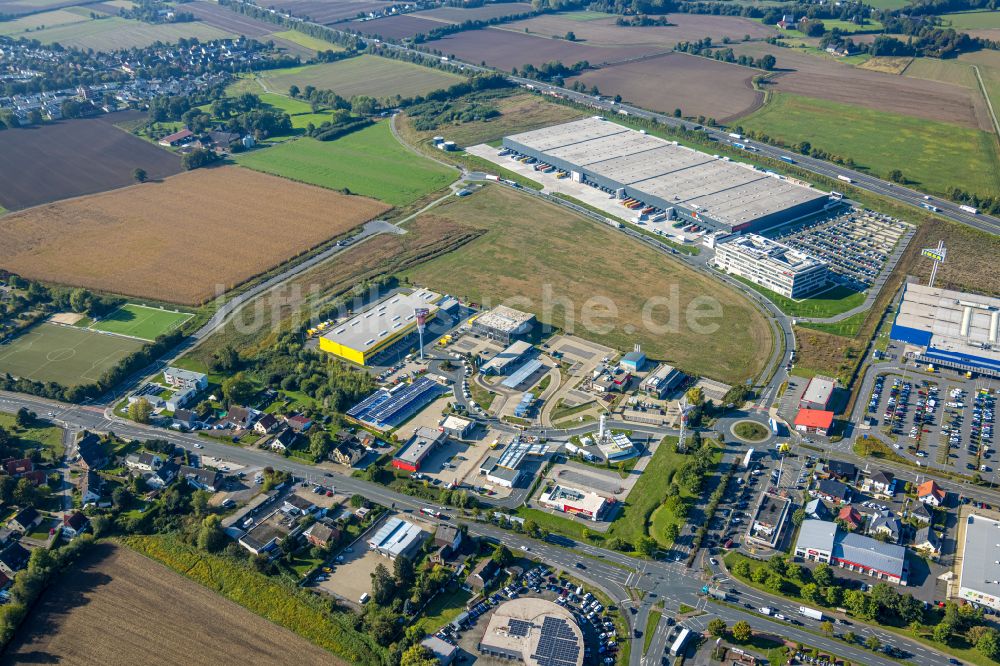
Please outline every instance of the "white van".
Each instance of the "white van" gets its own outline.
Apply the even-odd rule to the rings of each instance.
[[[370,599],[370,595],[366,592],[359,597],[358,603],[363,605],[363,604],[367,603]]]

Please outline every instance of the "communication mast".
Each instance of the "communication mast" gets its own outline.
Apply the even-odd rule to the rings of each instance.
[[[420,361],[424,361],[424,348],[423,335],[429,312],[429,308],[415,308],[414,312],[415,316],[419,338],[419,357]]]

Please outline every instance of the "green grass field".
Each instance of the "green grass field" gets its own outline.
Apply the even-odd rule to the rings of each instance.
[[[978,84],[970,64],[956,59],[945,60],[933,58],[914,58],[903,72],[904,76],[960,85],[973,89],[978,90]]]
[[[908,0],[867,0],[866,4],[867,4],[876,9],[883,9],[890,10],[899,9],[908,6]]]
[[[512,306],[536,314],[541,321],[619,350],[629,350],[638,342],[651,358],[667,360],[687,372],[733,383],[757,374],[771,351],[771,332],[761,314],[736,292],[606,226],[507,188],[489,186],[471,196],[449,200],[422,216],[428,220],[442,219],[482,229],[485,233],[463,247],[407,271],[412,282],[483,304],[497,304],[509,299]],[[685,314],[701,304],[719,304],[721,318],[701,320],[720,324],[710,332]],[[611,279],[604,268],[618,266],[626,256],[630,274],[643,277],[635,280]],[[676,307],[666,303],[676,297]]]
[[[976,11],[960,12],[944,14],[940,16],[944,25],[957,29],[993,29],[1000,28],[1000,10],[992,11]]]
[[[175,23],[171,24],[151,24],[114,16],[72,24],[43,29],[31,33],[31,38],[39,40],[44,44],[58,43],[62,45],[98,51],[108,51],[118,49],[149,46],[155,42],[174,43],[181,38],[196,38],[202,41],[234,37],[235,35],[200,22]]]
[[[311,123],[317,126],[331,119],[332,115],[327,112],[313,112],[310,104],[281,94],[273,93],[259,93],[259,97],[263,103],[273,108],[282,110],[289,115],[294,129],[305,129]]]
[[[392,134],[387,120],[333,141],[323,142],[308,138],[303,138],[276,146],[236,155],[237,162],[245,167],[332,189],[348,189],[353,193],[373,197],[395,206],[406,205],[429,193],[445,187],[457,178],[457,172],[411,152],[398,143]]]
[[[445,88],[464,79],[460,76],[410,63],[369,55],[364,55],[336,62],[269,71],[260,75],[265,87],[276,92],[285,93],[293,83],[303,89],[308,84],[320,89],[329,89],[348,99],[356,95],[366,95],[379,98],[408,97],[425,94],[433,90]]]
[[[274,33],[270,36],[292,42],[304,47],[319,51],[344,51],[343,47],[321,39],[310,36],[296,30],[289,30]]]
[[[45,28],[53,28],[80,23],[88,22],[92,20],[87,13],[75,8],[66,8],[25,16],[10,21],[0,22],[0,35],[15,37],[22,37],[33,38],[35,32]]]
[[[733,278],[757,291],[765,296],[781,309],[785,314],[795,317],[829,317],[851,309],[865,303],[865,294],[841,286],[837,286],[813,297],[796,301],[776,293],[734,274]]]
[[[16,437],[19,445],[22,449],[33,448],[43,448],[43,457],[48,461],[53,462],[62,457],[64,450],[62,429],[56,426],[39,425],[23,429],[17,428],[15,415],[0,412],[0,426]]]
[[[91,324],[90,328],[94,330],[112,333],[150,341],[177,328],[193,316],[187,313],[148,307],[135,304],[126,304],[97,323]]]
[[[0,345],[0,372],[7,372],[14,376],[39,381],[55,381],[67,387],[92,383],[98,380],[103,372],[116,364],[124,357],[140,349],[145,344],[138,340],[115,335],[110,335],[73,327],[42,323],[4,345]]]
[[[946,123],[878,111],[786,93],[774,93],[764,108],[740,121],[743,127],[763,132],[790,145],[804,140],[834,155],[853,158],[859,167],[883,177],[898,167],[907,179],[926,191],[945,193],[958,186],[968,191],[996,195],[1000,190],[1000,162],[996,154],[994,137],[989,133]]]

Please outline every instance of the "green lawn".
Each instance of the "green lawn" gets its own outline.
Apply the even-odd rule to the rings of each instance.
[[[859,333],[869,313],[865,311],[853,315],[843,320],[833,323],[823,323],[799,322],[798,325],[804,327],[844,337],[856,337]]]
[[[740,121],[743,127],[763,132],[790,145],[804,140],[834,155],[853,158],[859,167],[885,178],[892,169],[901,169],[905,178],[923,190],[944,193],[957,186],[971,192],[996,195],[1000,190],[1000,166],[991,134],[975,129],[908,116],[883,112],[787,93],[773,93],[770,101],[764,108]]]
[[[310,36],[296,30],[288,30],[274,33],[270,37],[283,39],[317,51],[344,51],[343,47],[321,39]]]
[[[102,51],[148,46],[158,41],[166,43],[175,43],[181,38],[196,38],[201,41],[229,38],[235,35],[199,21],[176,23],[152,24],[113,16],[105,18],[32,31],[29,38],[38,40],[45,44],[51,44],[57,42],[63,46]]]
[[[0,413],[0,426],[16,437],[21,448],[40,448],[44,450],[43,456],[46,460],[53,461],[60,459],[64,455],[63,432],[59,427],[40,424],[22,430],[17,427],[14,414]]]
[[[305,129],[311,123],[317,126],[332,119],[332,114],[323,111],[313,112],[311,104],[282,94],[269,92],[259,93],[261,101],[271,107],[282,110],[289,115],[294,129]]]
[[[407,205],[429,193],[444,188],[458,177],[456,172],[407,150],[394,139],[388,120],[332,141],[323,142],[307,137],[275,146],[236,155],[236,160],[241,166],[332,189],[347,189],[352,193],[373,197],[395,206]]]
[[[993,11],[973,11],[942,14],[940,17],[945,25],[957,29],[991,29],[1000,28],[1000,11],[995,10]]]
[[[471,598],[471,594],[461,589],[450,592],[443,592],[434,597],[425,609],[416,624],[422,627],[429,634],[433,633],[456,618],[460,613],[464,611],[466,602]]]
[[[121,307],[100,321],[90,325],[90,329],[119,334],[151,341],[179,327],[193,316],[189,313],[150,307],[129,303]]]
[[[733,275],[732,277],[767,297],[786,314],[793,317],[829,317],[847,311],[864,303],[866,294],[841,286],[837,286],[811,298],[793,300],[754,283],[742,277]]]
[[[666,437],[660,444],[638,480],[630,492],[621,515],[612,525],[608,532],[610,537],[620,537],[634,544],[649,533],[663,545],[670,545],[663,542],[662,531],[668,522],[683,523],[663,510],[657,511],[662,505],[675,472],[688,460],[688,456],[675,452],[677,437]],[[658,518],[653,522],[650,530],[651,518],[655,510]]]
[[[378,98],[409,97],[426,94],[434,90],[445,88],[463,80],[460,76],[411,63],[370,55],[364,55],[335,62],[273,70],[261,75],[265,87],[277,92],[287,92],[291,85],[298,85],[301,89],[310,84],[319,89],[332,90],[347,99],[357,95],[366,95]]]
[[[655,609],[651,609],[647,618],[645,629],[643,637],[644,641],[643,646],[643,654],[645,655],[648,650],[657,627],[662,616],[662,611]]]

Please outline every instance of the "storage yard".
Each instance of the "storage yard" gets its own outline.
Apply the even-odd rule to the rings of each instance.
[[[39,207],[0,218],[0,234],[6,239],[0,251],[0,265],[25,277],[184,304],[198,304],[298,254],[350,230],[388,210],[388,205],[363,197],[349,196],[232,166],[186,172],[158,183],[147,183],[111,192]]]
[[[504,148],[515,153],[524,161],[537,161],[567,173],[576,181],[590,184],[621,200],[640,217],[675,219],[697,226],[726,232],[760,230],[820,211],[828,202],[826,194],[744,165],[703,153],[595,117],[504,138]]]
[[[811,255],[825,261],[840,284],[862,292],[872,286],[893,250],[911,227],[905,223],[890,217],[867,210],[851,209],[840,214],[777,234],[776,239],[797,250]]]

